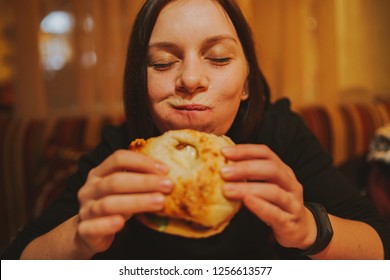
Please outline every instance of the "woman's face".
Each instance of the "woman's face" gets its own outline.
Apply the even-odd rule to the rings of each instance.
[[[248,94],[245,90],[248,68],[244,53],[232,22],[219,4],[211,0],[178,0],[170,3],[162,10],[155,24],[149,43],[147,76],[148,82],[149,108],[154,122],[161,132],[173,129],[179,129],[190,128],[219,135],[226,134],[232,124],[238,110],[241,101],[247,98]]]

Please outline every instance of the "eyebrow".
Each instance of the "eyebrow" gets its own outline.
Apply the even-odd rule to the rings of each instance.
[[[234,41],[234,43],[238,44],[237,40],[233,37],[229,35],[216,35],[218,36],[213,36],[209,38],[208,38],[204,41],[207,43],[213,43],[226,40],[230,40]]]
[[[237,40],[233,37],[229,35],[216,35],[218,36],[213,36],[206,39],[202,44],[205,45],[213,44],[217,43],[221,41],[227,40],[232,41],[237,44],[238,44]],[[178,45],[172,42],[166,41],[162,41],[160,42],[155,42],[149,45],[149,48],[155,48],[170,49],[174,49],[178,48]]]

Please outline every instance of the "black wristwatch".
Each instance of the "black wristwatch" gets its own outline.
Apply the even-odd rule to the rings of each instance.
[[[306,255],[304,256],[312,255],[316,254],[322,251],[327,247],[331,240],[333,236],[333,229],[326,210],[323,205],[317,203],[305,202],[304,204],[312,213],[315,219],[317,227],[317,236],[315,241],[313,245],[309,248],[305,250],[299,250],[301,255]]]

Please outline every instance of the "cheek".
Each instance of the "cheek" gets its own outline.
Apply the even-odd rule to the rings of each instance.
[[[239,106],[240,106],[242,93],[242,86],[238,86],[232,87],[224,86],[225,90],[222,92],[217,100],[216,104],[218,109],[219,114],[222,119],[234,119]],[[225,89],[229,88],[229,92]],[[234,86],[232,85],[230,84],[230,86]]]
[[[172,90],[172,83],[171,83],[169,78],[165,75],[148,74],[148,84],[147,82],[148,93],[149,103],[151,107],[155,107],[169,96]]]
[[[232,68],[228,71],[223,74],[225,75],[220,75],[218,80],[218,75],[217,77],[218,81],[218,86],[223,89],[228,90],[225,94],[226,98],[231,99],[237,99],[235,98],[241,99],[243,91],[244,91],[247,77],[247,70],[244,63],[239,63],[239,64]]]
[[[153,77],[153,75],[148,75],[148,82],[147,86],[148,90],[148,94],[150,102],[153,103],[153,101],[158,99],[159,95],[161,95],[161,91],[160,86],[161,86],[158,80]]]
[[[167,94],[165,93],[166,91],[164,88],[164,83],[162,83],[157,80],[152,80],[148,79],[148,100],[149,110],[155,122],[160,122],[167,118],[168,113],[167,112],[167,108],[165,107],[163,102],[166,98]]]
[[[225,121],[229,122],[229,123],[233,121],[237,113],[239,107],[242,101],[242,95],[244,90],[245,82],[240,79],[236,80],[230,79],[224,79],[221,83],[221,93],[217,101],[218,105],[217,105],[219,113],[220,121]]]
[[[221,93],[219,99],[220,102],[224,102],[229,103],[233,106],[236,106],[241,102],[244,90],[245,90],[245,81],[242,79],[237,79],[227,78],[222,80],[221,80],[219,84],[219,92]]]

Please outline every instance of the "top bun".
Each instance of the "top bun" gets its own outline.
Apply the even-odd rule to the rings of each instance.
[[[239,209],[241,205],[239,201],[234,201],[226,199],[223,194],[222,189],[224,182],[220,174],[220,169],[228,162],[221,152],[221,148],[234,145],[233,141],[226,136],[220,136],[188,129],[182,130],[171,130],[158,137],[151,138],[147,140],[137,139],[130,144],[130,149],[148,155],[165,163],[170,169],[168,176],[174,181],[174,189],[166,198],[164,210],[154,214],[143,214],[137,216],[145,225],[164,232],[189,237],[206,237],[222,231],[228,224],[230,220]]]

